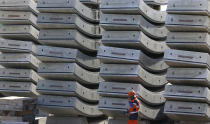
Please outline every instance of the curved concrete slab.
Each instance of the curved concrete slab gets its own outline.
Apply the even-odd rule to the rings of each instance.
[[[41,30],[39,36],[39,42],[42,44],[53,46],[65,47],[74,48],[80,49],[82,51],[93,52],[97,52],[98,48],[101,43],[100,44],[100,40],[96,39],[92,39],[87,37],[83,35],[79,32],[77,30],[59,29],[60,30],[55,29],[51,29],[49,30]]]
[[[126,49],[113,47],[100,46],[97,56],[101,61],[102,63],[107,64],[139,64],[144,68],[149,71],[154,72],[164,72],[167,70],[168,66],[163,60],[161,57],[161,59],[157,59],[151,58],[143,53],[142,51],[130,49]]]
[[[30,40],[36,42],[38,42],[39,31],[35,28],[33,26],[27,25],[4,25],[0,26],[0,36],[7,39],[20,40],[28,40],[26,41]]]
[[[170,48],[177,49],[187,50],[201,52],[205,52],[210,53],[210,37],[208,33],[196,32],[169,32],[168,35],[168,37],[166,41],[167,44]]]
[[[102,34],[102,42],[104,45],[118,47],[126,48],[137,49],[144,50],[147,52],[155,54],[163,54],[164,52],[168,47],[164,41],[156,41],[150,38],[143,33],[144,32],[138,31],[104,31]]]
[[[60,1],[54,0],[39,0],[37,5],[37,9],[41,12],[45,12],[50,13],[48,12],[59,13],[66,13],[77,14],[79,15],[86,20],[90,22],[96,23],[99,22],[99,14],[98,12],[91,9],[82,4],[79,0],[68,0],[70,1],[62,0],[58,0]]]
[[[0,48],[0,52],[13,53],[31,53],[35,50],[35,46],[32,42],[28,41],[27,41],[11,40],[0,38],[0,45],[1,43]]]
[[[33,1],[35,0],[0,0],[0,10],[9,11],[25,11],[32,12],[37,15],[39,12],[36,8],[37,4]]]
[[[70,14],[54,13],[40,13],[38,16],[37,23],[40,28],[55,29],[76,29],[88,36],[96,38],[100,38],[101,36],[100,31],[100,27],[96,25],[89,23],[88,23],[78,16],[79,15],[74,14]]]
[[[149,36],[153,38],[160,39],[165,39],[167,36],[168,31],[165,26],[157,26],[147,21],[143,16],[139,15],[135,15],[119,14],[101,14],[100,23],[100,24],[105,30],[122,31],[122,30],[127,31],[141,31],[148,35]]]
[[[164,103],[165,101],[165,99],[163,95],[164,92],[163,91],[159,92],[152,92],[143,87],[142,85],[138,84],[125,83],[111,82],[101,82],[99,86],[98,93],[101,95],[99,96],[111,97],[115,97],[128,98],[128,93],[132,88],[136,93],[138,98],[145,102],[146,103],[150,105],[159,105]]]
[[[205,68],[209,68],[210,70],[210,57],[208,53],[196,52],[180,50],[167,49],[169,50],[166,50],[164,56],[164,60],[166,63],[167,64],[171,67],[188,67]]]
[[[98,72],[91,72],[84,69],[79,66],[75,63],[44,63],[39,65],[38,74],[43,77],[47,79],[64,80],[72,81],[70,80],[78,81],[80,83],[90,85],[98,85],[98,83],[102,81],[102,78],[100,77]]]
[[[97,92],[97,90],[93,89],[89,89],[76,82],[70,81],[62,81],[44,80],[40,80],[37,85],[37,89],[36,89],[40,94],[47,95],[56,95],[69,96],[73,96],[78,97],[87,102],[98,102],[99,100],[99,96]]]
[[[56,115],[63,115],[61,116],[68,115],[80,115],[88,117],[95,117],[102,116],[103,114],[102,112],[98,110],[98,105],[91,105],[83,102],[78,99],[79,98],[73,97],[55,96],[41,95],[39,96],[38,97],[38,105],[40,108],[42,110],[49,113]]]
[[[10,25],[15,25],[13,24],[22,25],[32,25],[38,29],[40,28],[37,25],[36,20],[37,22],[37,18],[33,13],[29,12],[25,12],[13,11],[0,11],[0,22],[1,24]]]
[[[33,55],[29,53],[3,53],[1,54],[0,55],[0,64],[5,67],[10,68],[28,69],[31,69],[38,70],[39,64],[42,62]]]
[[[191,15],[182,15],[172,14],[168,14],[167,17],[166,22],[166,26],[169,31],[175,32],[179,31],[180,32],[190,32],[195,31],[195,32],[199,31],[202,32],[206,32],[210,33],[210,21],[208,16]]]
[[[0,81],[0,93],[4,95],[5,96],[14,96],[29,97],[38,97],[36,96],[40,94],[36,92],[36,85],[32,84],[34,83],[28,82],[18,82]]]
[[[55,47],[47,46],[37,45],[36,48],[35,53],[34,53],[37,58],[43,62],[56,62],[60,63],[71,62],[75,62],[84,68],[88,70],[93,70],[95,71],[100,69],[100,60],[95,57],[89,56],[83,53],[76,49],[66,48],[59,47]]]
[[[165,87],[164,96],[167,100],[184,101],[198,102],[205,103],[209,103],[210,105],[210,90],[206,87],[190,86],[173,85],[166,85]]]
[[[202,15],[206,15],[210,16],[210,1],[206,0],[185,0],[184,2],[181,0],[168,0],[168,4],[167,11],[169,13],[186,14],[192,15],[193,14]]]
[[[42,79],[35,71],[28,69],[12,69],[0,68],[0,80],[3,81],[21,81],[28,82],[32,82],[36,84],[37,84],[38,80]]]
[[[144,0],[145,3],[151,5],[167,5],[168,1],[169,0]]]
[[[209,121],[210,119],[210,115],[209,111],[210,108],[208,104],[204,103],[188,102],[183,102],[171,101],[167,101],[165,105],[164,112],[167,116],[174,120],[185,120],[190,121],[188,120],[194,121],[192,120]]]
[[[126,112],[129,107],[128,99],[124,98],[117,98],[101,97],[100,101],[99,102],[99,110],[104,111],[102,112],[108,116],[115,117],[127,118],[128,114]],[[139,115],[141,119],[155,120],[159,120],[160,119],[164,116],[160,109],[163,107],[153,108],[148,106],[141,102],[140,107]]]
[[[209,75],[210,71],[206,68],[170,68],[167,70],[167,74],[166,78],[169,82],[173,84],[190,85],[194,85],[205,86],[210,87],[210,79]]]
[[[164,23],[165,21],[166,15],[166,11],[158,11],[152,8],[145,3],[144,0],[132,1],[128,0],[124,0],[123,2],[120,0],[102,0],[101,2],[101,6],[100,10],[104,13],[114,14],[127,14],[127,13],[136,15],[135,14],[139,15],[140,14],[144,16],[146,18],[152,22],[157,23]]]
[[[167,85],[167,80],[165,79],[165,75],[157,75],[150,73],[144,69],[140,66],[136,64],[103,64],[100,71],[100,76],[106,80],[107,81],[118,81],[130,83],[128,82],[135,83],[136,83],[144,85],[146,87],[163,87],[166,83]]]

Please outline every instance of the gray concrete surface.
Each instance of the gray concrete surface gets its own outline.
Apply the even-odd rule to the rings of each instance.
[[[3,53],[1,54],[0,55],[0,64],[5,67],[10,68],[28,69],[31,69],[38,70],[39,64],[42,62],[33,55],[29,53]]]
[[[208,33],[200,32],[169,32],[168,35],[168,37],[166,41],[167,45],[171,48],[174,49],[187,50],[201,52],[205,52],[210,53],[210,47],[209,38],[210,38]]]
[[[67,48],[57,47],[45,46],[41,45],[37,45],[36,47],[35,54],[36,57],[43,62],[55,62],[59,63],[66,62],[71,62],[69,63],[75,62],[84,68],[90,70],[99,70],[100,68],[100,60],[95,57],[89,56],[80,51],[76,49]]]
[[[101,8],[100,8],[103,13],[117,13],[117,14],[121,13],[128,14],[126,13],[133,14],[139,14],[143,15],[152,22],[157,23],[163,23],[165,22],[166,12],[164,11],[158,11],[154,9],[153,9],[146,4],[143,0],[137,1],[124,0],[123,2],[120,0],[102,0],[101,4]]]
[[[67,96],[71,96],[78,97],[87,102],[98,102],[99,98],[99,94],[97,93],[97,89],[89,89],[76,82],[72,81],[62,81],[44,80],[40,80],[37,85],[37,89],[36,89],[40,94],[47,95],[54,95]]]
[[[46,111],[44,112],[50,113],[56,115],[60,115],[64,116],[66,115],[70,116],[71,115],[75,116],[76,115],[80,115],[88,117],[95,117],[102,116],[103,114],[102,112],[98,110],[98,106],[96,105],[94,105],[88,104],[79,100],[78,98],[74,97],[55,96],[52,96],[42,95],[38,97],[38,104],[41,110]]]
[[[64,81],[62,80],[73,81],[71,80],[78,81],[80,83],[90,85],[98,85],[99,82],[103,81],[101,77],[100,77],[98,72],[91,72],[86,70],[82,68],[78,65],[75,63],[44,63],[39,65],[38,74],[43,77],[47,79],[60,80]]]
[[[210,90],[206,87],[190,86],[174,85],[166,85],[165,87],[164,96],[167,100],[186,101],[197,102],[210,103]]]
[[[0,3],[2,3],[0,6],[0,10],[13,11],[13,10],[16,11],[23,11],[34,12],[32,13],[37,14],[39,13],[37,9],[36,10],[36,6],[37,4],[33,1],[35,0],[0,0]]]
[[[22,40],[28,40],[26,41],[30,40],[36,42],[38,42],[38,38],[39,32],[37,29],[30,25],[2,25],[0,28],[0,36],[7,39]]]
[[[164,103],[165,101],[165,99],[163,95],[164,92],[163,91],[157,92],[152,92],[143,87],[142,85],[138,84],[125,83],[113,82],[101,82],[99,86],[98,93],[101,95],[99,96],[111,97],[128,98],[128,92],[133,89],[136,93],[138,98],[145,102],[146,103],[150,105],[159,105]]]
[[[88,21],[92,22],[94,23],[99,21],[99,13],[96,11],[92,10],[84,5],[78,0],[61,1],[53,0],[39,0],[37,5],[37,9],[41,12],[53,12],[66,13],[77,14],[79,15]]]
[[[140,66],[136,64],[103,64],[100,71],[100,76],[106,80],[107,81],[113,81],[131,83],[136,83],[144,85],[146,87],[163,87],[167,82],[165,78],[165,75],[157,75],[150,73],[144,69]]]
[[[75,14],[71,14],[55,13],[40,13],[38,16],[37,23],[40,28],[57,29],[76,29],[85,34],[88,36],[96,38],[100,38],[101,36],[100,31],[100,27],[96,25],[89,23],[83,20],[82,18]]]
[[[157,59],[151,58],[147,55],[145,55],[142,51],[130,49],[119,48],[113,47],[100,46],[97,56],[101,61],[102,63],[107,64],[140,64],[142,67],[151,72],[164,72],[167,70],[168,66],[163,60],[163,58],[159,58]]]
[[[87,37],[83,35],[79,32],[76,30],[61,29],[57,30],[55,29],[52,29],[48,30],[41,30],[39,36],[39,42],[42,44],[53,46],[67,47],[72,48],[77,48],[83,51],[92,52],[97,52],[98,48],[100,44],[100,40],[96,39],[92,39]]]
[[[187,67],[204,68],[209,68],[210,70],[210,57],[208,53],[198,52],[186,51],[182,50],[178,50],[168,49],[167,51],[166,49],[164,56],[164,60],[166,63],[167,64],[171,67]]]
[[[159,39],[163,39],[166,38],[168,31],[165,26],[157,26],[147,21],[143,16],[139,15],[135,15],[119,14],[101,14],[100,23],[101,26],[106,30],[123,31],[121,30],[128,31],[142,31],[149,36],[153,38]]]

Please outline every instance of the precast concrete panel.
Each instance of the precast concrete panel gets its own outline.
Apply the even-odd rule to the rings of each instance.
[[[210,81],[209,83],[210,79],[209,74],[210,73],[208,69],[206,68],[169,68],[167,71],[166,80],[170,81],[169,82],[173,84],[190,85],[195,85],[210,87]]]
[[[38,74],[43,77],[47,79],[60,80],[74,81],[78,81],[79,83],[91,85],[98,85],[98,83],[102,81],[102,78],[100,77],[98,72],[91,72],[84,69],[79,66],[75,63],[43,63],[45,64],[40,64],[38,71]]]
[[[3,53],[1,54],[0,55],[0,64],[5,67],[9,68],[13,68],[28,69],[32,69],[37,70],[41,61],[38,59],[33,55],[29,53]]]
[[[38,38],[39,32],[37,29],[30,25],[4,25],[0,26],[0,36],[7,39],[20,40],[28,40],[26,41],[30,40],[36,42],[38,42]]]
[[[76,82],[70,81],[62,81],[44,80],[40,80],[37,85],[37,92],[44,95],[56,95],[69,96],[73,96],[78,97],[87,102],[98,102],[99,98],[99,96],[96,89],[89,89]]]
[[[146,103],[152,105],[159,105],[164,103],[165,101],[165,99],[163,95],[163,91],[157,92],[152,92],[143,87],[142,85],[138,84],[123,83],[115,82],[101,82],[99,86],[98,93],[101,95],[99,96],[111,97],[128,98],[128,95],[129,91],[133,89],[136,93],[137,97]]]
[[[209,121],[210,119],[210,113],[209,115],[210,110],[209,110],[210,108],[208,104],[204,103],[188,102],[169,101],[167,101],[165,105],[164,112],[167,116],[174,120],[185,120],[190,121],[188,120],[194,121],[192,120]]]
[[[95,117],[102,116],[103,114],[102,112],[98,110],[98,106],[96,105],[91,105],[83,102],[78,99],[79,98],[73,97],[55,96],[42,95],[38,97],[38,104],[41,110],[42,110],[49,113],[56,115],[80,115],[88,117]]]
[[[128,49],[112,47],[100,46],[99,49],[97,56],[101,61],[102,63],[107,64],[139,64],[144,68],[149,71],[154,72],[164,72],[167,70],[168,66],[163,60],[162,58],[158,59],[151,58],[143,53],[143,52],[138,50]]]
[[[206,15],[210,16],[210,1],[206,0],[184,0],[186,1],[178,0],[168,0],[168,4],[167,11],[169,13],[184,14],[188,14],[190,15],[194,14],[201,15]]]
[[[105,31],[101,34],[103,34],[102,41],[103,44],[108,46],[112,46],[126,48],[139,49],[144,50],[147,52],[155,54],[163,54],[164,50],[168,48],[168,47],[164,41],[156,41],[150,38],[143,33],[144,32],[138,31]]]
[[[84,68],[90,70],[99,70],[100,68],[100,60],[95,57],[89,56],[83,53],[76,49],[68,48],[55,47],[47,46],[38,45],[36,46],[35,55],[36,57],[43,62],[56,62],[60,63],[67,62],[75,62]]]
[[[210,20],[208,16],[191,15],[182,15],[172,14],[168,14],[167,17],[166,22],[166,26],[169,31],[174,32],[193,32],[191,31],[200,32],[198,31],[202,32],[206,32],[210,33]]]
[[[200,102],[209,103],[210,105],[210,90],[206,87],[189,86],[172,85],[166,85],[165,87],[164,96],[167,100],[186,101],[196,102]]]
[[[201,52],[205,52],[210,53],[210,37],[208,33],[200,32],[169,32],[168,35],[168,37],[166,41],[167,44],[170,48],[175,49],[187,50]]]
[[[25,11],[32,12],[37,15],[39,13],[37,9],[36,8],[37,4],[33,1],[35,0],[0,0],[0,10],[9,11]]]
[[[1,43],[0,48],[0,52],[13,53],[32,53],[34,51],[35,47],[35,46],[32,42],[28,41],[21,41],[15,40],[11,40],[0,38],[0,45]]]
[[[135,64],[103,64],[100,71],[100,76],[106,80],[107,81],[117,81],[125,82],[130,83],[128,82],[135,83],[136,83],[144,85],[146,87],[160,87],[164,86],[167,82],[166,78],[165,80],[165,75],[157,75],[150,73],[144,69],[139,65]]]
[[[171,67],[189,67],[202,68],[206,68],[210,69],[210,57],[208,53],[198,52],[187,51],[181,50],[168,49],[167,51],[166,49],[164,56],[164,60],[166,63],[167,64]]]
[[[129,116],[126,113],[126,112],[129,107],[128,99],[126,98],[115,98],[105,97],[101,97],[101,98],[99,102],[99,110],[103,111],[103,113],[109,116],[114,117],[120,118],[121,117],[126,118]],[[139,115],[141,119],[156,120],[161,119],[163,117],[163,113],[161,112],[161,108],[163,107],[156,108],[152,108],[148,106],[141,102],[140,107]]]
[[[37,20],[36,14],[35,16],[32,12],[27,12],[11,11],[0,11],[0,22],[1,24],[10,25],[15,25],[13,24],[20,25],[32,25],[38,29],[40,28],[38,27],[36,22]]]
[[[101,26],[106,30],[123,31],[121,30],[128,31],[141,31],[148,35],[149,36],[153,38],[159,39],[163,39],[167,37],[168,30],[167,30],[165,26],[158,26],[151,23],[147,21],[144,17],[140,15],[136,15],[120,14],[101,14],[100,23]]]
[[[36,91],[36,85],[32,84],[34,83],[28,82],[18,82],[0,81],[0,93],[4,95],[5,96],[15,96],[30,97],[37,97],[35,96],[39,95]]]
[[[21,112],[26,111],[35,110],[37,102],[38,101],[34,98],[24,97],[8,96],[10,97],[4,97],[0,98],[0,108],[3,112],[4,110],[7,111],[12,111]]]
[[[96,25],[89,23],[88,23],[78,16],[79,15],[74,14],[70,14],[54,13],[40,13],[38,16],[38,18],[37,23],[40,28],[57,29],[76,29],[88,36],[96,38],[100,38],[101,36],[100,31],[100,27]]]
[[[97,39],[92,39],[85,36],[76,30],[62,29],[47,29],[49,30],[44,29],[46,30],[41,30],[39,36],[39,42],[46,45],[57,46],[62,47],[77,48],[83,51],[92,52],[97,52],[98,48],[100,44],[100,41]]]
[[[12,69],[0,68],[0,80],[3,81],[21,81],[32,82],[36,84],[40,78],[41,79],[42,79],[36,72],[30,69]]]
[[[127,0],[122,1],[120,0],[102,0],[101,2],[101,6],[100,10],[104,13],[109,13],[122,14],[140,14],[142,15],[152,22],[157,23],[164,23],[165,21],[166,15],[166,11],[158,11],[148,6],[144,1],[145,0],[137,0],[133,1]]]
[[[58,0],[60,1],[54,0],[39,0],[37,5],[37,9],[41,12],[45,12],[50,13],[48,12],[65,13],[77,14],[79,15],[86,20],[90,22],[96,23],[99,22],[99,12],[91,9],[82,4],[79,0],[67,0],[69,1],[63,0]]]

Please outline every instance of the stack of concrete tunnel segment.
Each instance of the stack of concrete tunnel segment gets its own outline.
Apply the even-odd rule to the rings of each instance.
[[[133,89],[137,92],[137,97],[141,102],[139,114],[139,123],[147,123],[153,121],[157,123],[163,122],[168,119],[163,113],[165,101],[163,89],[168,82],[166,79],[166,73],[169,66],[163,61],[164,52],[168,47],[165,41],[167,37],[168,30],[165,26],[166,12],[158,9],[160,5],[167,4],[168,1],[159,1],[139,0],[135,1],[125,0],[101,0],[101,4],[100,9],[101,13],[100,20],[100,25],[102,28],[102,44],[100,45],[97,57],[101,61],[100,76],[105,80],[99,84],[98,92],[100,96],[99,103],[99,109],[106,115],[110,117],[108,121],[109,124],[127,123],[128,117],[127,109],[129,108],[128,101],[128,92]]]
[[[25,123],[32,124],[35,122],[35,118],[37,109],[36,107],[37,103],[36,97],[40,94],[36,90],[37,83],[41,78],[37,73],[38,68],[41,61],[30,52],[33,48],[31,44],[38,43],[39,28],[36,22],[38,13],[39,13],[36,8],[37,3],[33,0],[26,0],[22,1],[18,0],[0,0],[0,38],[0,48],[1,46],[0,55],[0,64],[3,66],[0,69],[0,94],[4,95],[1,99],[0,108],[1,113],[0,116],[0,122],[5,124],[12,123]],[[19,49],[23,48],[17,54],[15,48]],[[5,45],[9,47],[10,46],[15,49],[4,48]],[[18,46],[19,42],[24,42],[22,46]],[[11,96],[17,96],[15,97],[9,97]],[[28,114],[25,113],[28,112]]]
[[[209,109],[209,90],[210,86],[209,69],[210,60],[209,55],[210,51],[209,44],[209,34],[210,29],[209,20],[210,13],[209,15],[210,2],[207,0],[187,0],[183,1],[179,0],[169,0],[168,3],[166,25],[169,31],[168,37],[166,41],[167,45],[171,48],[165,51],[164,59],[165,63],[169,66],[166,76],[166,78],[169,83],[165,88],[164,96],[166,100],[164,111],[165,114],[176,122],[176,124],[185,124],[194,123],[205,124],[209,122],[210,118]]]
[[[0,34],[1,37],[0,42],[0,64],[5,68],[0,68],[0,93],[6,96],[11,96],[32,97],[37,98],[38,108],[47,115],[50,115],[49,120],[53,120],[53,123],[61,123],[56,121],[62,119],[64,124],[70,123],[87,124],[91,121],[100,118],[104,118],[104,114],[98,109],[99,97],[97,90],[99,83],[103,81],[99,74],[100,68],[100,60],[96,58],[98,49],[101,43],[101,32],[99,24],[99,7],[100,1],[96,0],[69,0],[65,1],[49,0],[37,0],[35,3],[34,0],[1,0],[0,11]],[[39,124],[51,124],[51,122],[39,120]],[[48,117],[42,119],[47,121]],[[17,120],[12,120],[18,123]]]

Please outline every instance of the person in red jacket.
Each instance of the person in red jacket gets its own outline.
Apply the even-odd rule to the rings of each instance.
[[[140,101],[136,98],[136,94],[134,90],[132,90],[128,93],[129,101],[129,117],[128,124],[138,124],[138,118],[139,114],[138,113],[140,109]]]

